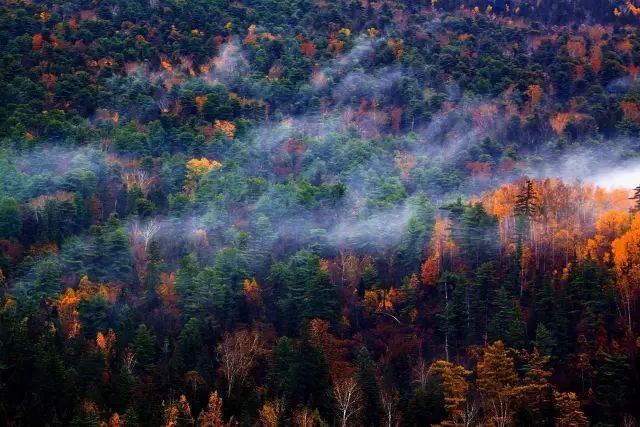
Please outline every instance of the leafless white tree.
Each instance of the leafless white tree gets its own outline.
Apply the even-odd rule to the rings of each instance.
[[[362,394],[355,378],[351,377],[344,378],[334,381],[333,391],[333,395],[336,402],[336,406],[339,415],[341,427],[347,427],[349,424],[349,420],[356,416],[362,410]]]
[[[141,169],[134,169],[134,170],[123,173],[123,181],[126,187],[129,191],[137,187],[141,190],[143,194],[147,195],[154,178],[147,172]]]
[[[399,403],[400,399],[398,391],[396,389],[388,387],[382,387],[380,390],[380,397],[384,413],[384,423],[385,427],[398,427],[400,424],[400,418]]]
[[[139,221],[133,221],[131,228],[131,233],[134,240],[142,240],[144,247],[145,251],[147,251],[149,245],[153,239],[162,228],[161,222],[154,218],[152,218],[142,223]]]
[[[230,396],[232,388],[235,384],[244,382],[254,365],[257,356],[260,352],[261,348],[259,337],[257,333],[244,329],[229,333],[228,331],[224,334],[222,342],[218,346],[218,351],[221,363],[221,370],[225,377],[227,384],[227,396]]]

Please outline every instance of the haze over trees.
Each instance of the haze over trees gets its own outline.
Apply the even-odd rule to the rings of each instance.
[[[0,342],[0,426],[262,426],[266,427],[379,426],[636,426],[640,421],[640,179],[635,180],[640,132],[640,4],[611,1],[310,0],[163,0],[45,1],[7,0],[0,5]]]

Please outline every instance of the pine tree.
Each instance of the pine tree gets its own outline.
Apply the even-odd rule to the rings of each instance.
[[[519,277],[519,291],[521,298],[524,291],[525,281],[522,258],[524,253],[524,243],[529,234],[530,226],[530,222],[539,210],[537,202],[537,196],[533,187],[533,182],[530,180],[526,180],[524,188],[518,195],[515,201],[514,212],[516,219],[516,252],[515,256],[518,263]]]
[[[20,237],[22,230],[22,219],[19,205],[13,197],[7,196],[0,197],[0,238],[11,239],[16,239]]]
[[[478,202],[465,208],[462,216],[460,220],[460,247],[462,251],[462,255],[472,268],[475,268],[481,264],[495,258],[498,249],[497,244],[498,240],[497,231],[498,222],[496,218],[487,214],[482,204]]]
[[[614,416],[614,419],[619,418],[621,414],[628,405],[631,390],[630,377],[631,368],[629,364],[627,356],[619,352],[602,354],[602,362],[599,367],[596,379],[596,395],[597,403],[606,411],[609,416]]]
[[[154,240],[149,246],[147,263],[145,275],[143,281],[145,296],[145,300],[148,311],[151,311],[159,305],[159,296],[157,292],[157,287],[161,284],[160,277],[160,273],[163,266],[163,262],[158,245]]]
[[[364,406],[361,419],[365,426],[377,426],[382,416],[380,397],[380,392],[375,370],[375,364],[369,352],[366,347],[362,347],[357,356],[355,365],[357,370],[356,377],[363,399]]]
[[[122,427],[139,427],[140,424],[138,416],[136,412],[133,408],[129,407],[124,414],[123,423]]]
[[[634,203],[630,210],[633,214],[634,213],[640,212],[640,185],[638,185],[638,186],[634,188],[634,195],[628,199],[635,201],[634,202]]]
[[[445,400],[441,381],[436,374],[428,377],[427,382],[414,390],[409,400],[406,414],[409,425],[420,426],[430,426],[441,422],[447,417],[447,413],[445,409]]]
[[[491,323],[491,340],[503,340],[505,344],[511,347],[520,348],[524,348],[525,326],[517,300],[509,298],[505,288],[501,287],[498,293],[496,300],[495,314]]]
[[[136,365],[144,372],[151,372],[155,365],[156,350],[155,345],[156,345],[155,338],[146,325],[142,324],[138,326],[138,327],[131,346],[136,356]]]
[[[543,323],[539,323],[536,328],[535,347],[543,356],[550,356],[554,353],[555,341],[551,333]]]

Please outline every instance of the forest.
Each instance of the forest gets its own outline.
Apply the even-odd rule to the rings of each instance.
[[[640,2],[629,0],[1,0],[0,11],[0,426],[145,427],[518,427],[640,427]]]

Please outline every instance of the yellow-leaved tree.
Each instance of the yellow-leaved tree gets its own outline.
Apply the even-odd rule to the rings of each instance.
[[[627,326],[630,330],[632,326],[632,303],[634,296],[638,289],[640,282],[640,213],[636,213],[628,231],[612,242],[612,251],[618,280],[617,282],[618,290],[620,295],[622,311],[624,314]]]

